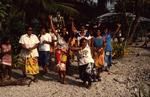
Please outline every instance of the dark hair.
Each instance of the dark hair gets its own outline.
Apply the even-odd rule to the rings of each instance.
[[[83,29],[85,29],[85,27],[86,26],[82,25],[80,26],[80,30]]]
[[[33,28],[31,27],[33,26],[29,25],[25,27],[25,29],[27,32],[30,27]]]
[[[88,40],[86,38],[82,38],[80,41],[80,47],[81,45],[85,39],[86,42]]]
[[[42,26],[41,25],[40,30],[45,29],[47,32],[47,27],[46,26]]]
[[[1,44],[5,44],[6,42],[10,40],[9,37],[3,37],[1,41]]]

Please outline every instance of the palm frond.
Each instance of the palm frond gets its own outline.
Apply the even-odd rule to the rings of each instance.
[[[75,4],[67,3],[58,3],[66,6],[68,6],[74,8],[75,6]]]
[[[55,12],[60,11],[67,15],[78,15],[79,13],[79,11],[72,7],[68,6],[63,3],[52,3],[50,4],[49,4],[48,8],[50,12]]]

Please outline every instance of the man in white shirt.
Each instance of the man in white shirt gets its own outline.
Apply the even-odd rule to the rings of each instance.
[[[21,36],[20,41],[19,39],[19,43],[20,43],[22,47],[21,54],[20,54],[23,59],[24,57],[25,61],[25,65],[23,71],[24,76],[26,76],[26,74],[35,75],[39,73],[38,62],[37,57],[39,56],[37,48],[39,43],[38,37],[34,34],[32,34],[32,27],[29,26],[27,29],[27,33]],[[35,68],[31,70],[31,69],[29,70],[28,66],[31,65],[31,67]],[[34,62],[29,61],[29,59],[33,59],[34,61]]]
[[[48,33],[46,33],[46,28],[43,27],[43,29],[42,27],[40,33],[39,38],[40,42],[39,49],[39,61],[41,66],[43,67],[44,73],[47,73],[48,71],[48,66],[50,62],[50,46],[51,48],[50,44],[52,43],[52,38],[50,34]]]

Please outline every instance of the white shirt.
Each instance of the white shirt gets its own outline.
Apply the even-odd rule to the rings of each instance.
[[[31,34],[30,38],[27,34],[23,34],[25,35],[22,35],[19,41],[20,44],[24,44],[27,48],[30,48],[39,43],[38,37],[36,35],[32,34]],[[34,57],[38,57],[39,55],[36,47],[35,49],[34,49],[30,52],[23,49],[21,51],[21,56],[24,57],[30,57],[30,56]]]
[[[44,43],[42,42],[45,41],[52,42],[52,39],[50,34],[48,33],[43,34],[45,35],[41,35],[40,40],[39,51],[50,51],[50,44]]]
[[[79,51],[79,64],[80,66],[83,65],[90,63],[94,63],[94,61],[91,54],[91,50],[89,46],[87,45],[85,48]]]
[[[81,35],[80,32],[78,32],[79,36],[77,37],[78,43],[78,45],[80,45],[80,41],[83,37],[84,38],[88,40],[90,40],[92,38],[89,34],[88,38],[86,35],[87,32],[84,33],[84,35]]]

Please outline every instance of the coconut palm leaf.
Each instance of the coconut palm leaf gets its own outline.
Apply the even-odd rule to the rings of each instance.
[[[79,11],[74,8],[73,9],[73,4],[65,3],[58,2],[51,0],[22,0],[24,1],[20,0],[14,0],[16,5],[27,13],[28,11],[33,10],[33,11],[35,10],[37,11],[32,13],[34,14],[38,14],[37,15],[41,13],[41,11],[45,12],[45,11],[49,13],[51,12],[55,12],[60,11],[67,15],[72,15],[79,14]],[[32,14],[31,11],[30,14]]]
[[[7,14],[7,11],[6,13],[7,6],[5,5],[1,2],[0,3],[0,21],[1,19],[2,21],[3,17],[4,19]]]
[[[1,10],[0,11],[0,18],[4,18],[7,14],[5,11]]]
[[[49,3],[48,9],[49,7],[49,11],[55,12],[60,11],[67,15],[78,15],[79,13],[79,11],[72,7],[70,6],[74,6],[72,4],[62,3],[51,3],[50,5]]]

